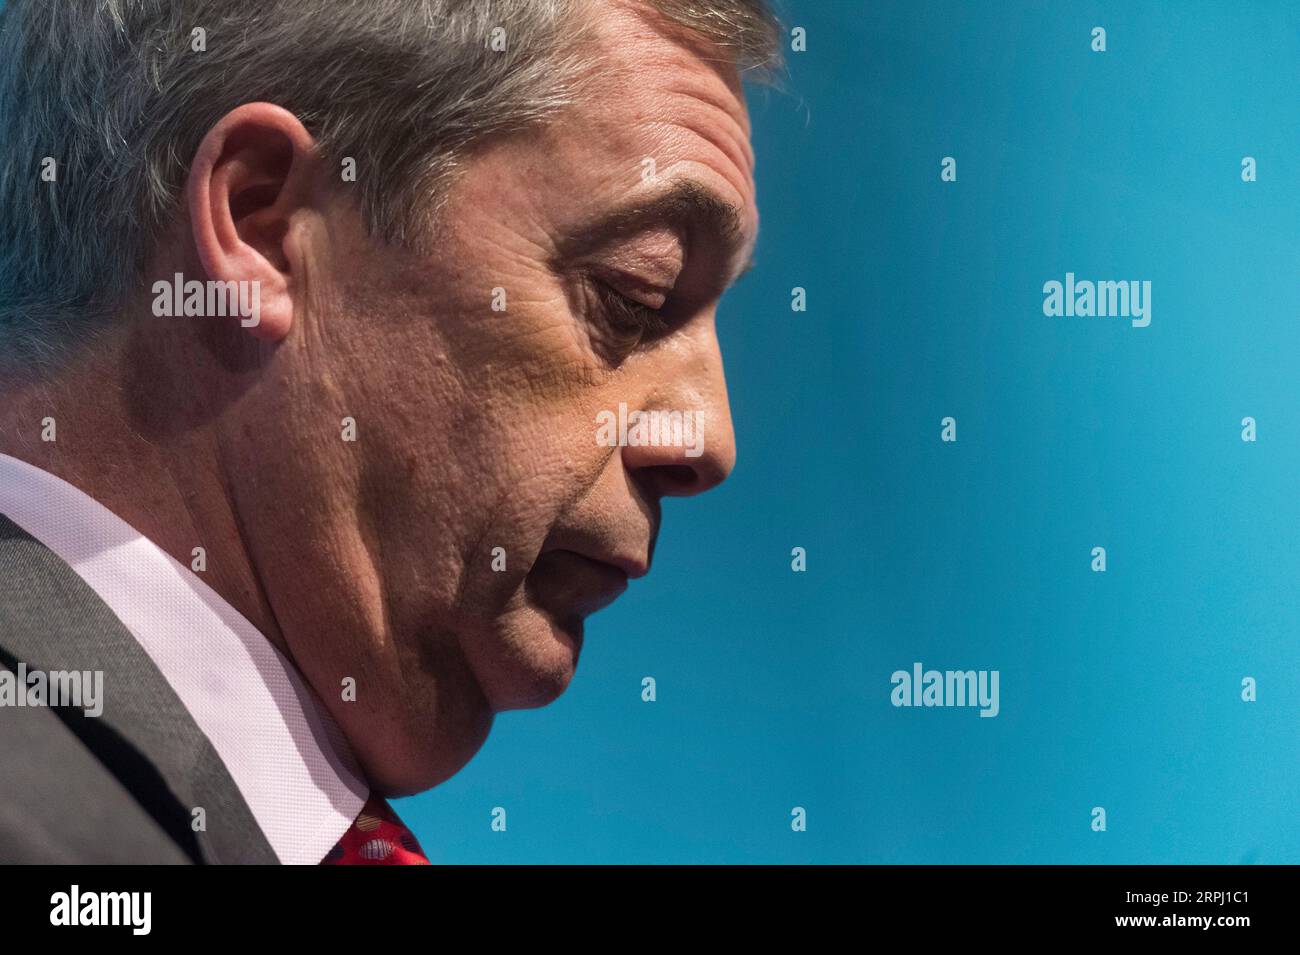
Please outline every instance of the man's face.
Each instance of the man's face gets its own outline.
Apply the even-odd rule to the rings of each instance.
[[[546,704],[563,691],[575,672],[586,615],[605,605],[649,567],[664,496],[694,494],[720,483],[735,463],[733,437],[714,320],[717,299],[747,262],[757,227],[748,121],[734,69],[711,65],[637,13],[611,5],[596,29],[606,62],[590,92],[544,129],[490,145],[469,161],[449,193],[442,230],[431,254],[406,254],[365,239],[350,208],[341,202],[310,242],[304,304],[295,306],[295,328],[251,392],[241,430],[257,457],[238,505],[274,531],[252,542],[255,557],[290,652],[341,724],[374,784],[391,792],[424,788],[455,772],[483,742],[495,711]],[[625,409],[677,411],[702,423],[702,445],[612,446],[597,439],[602,411],[616,416]],[[341,700],[342,680],[356,679],[356,702]],[[344,441],[341,421],[355,419],[356,441]]]

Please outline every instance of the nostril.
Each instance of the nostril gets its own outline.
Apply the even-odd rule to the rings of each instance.
[[[665,465],[660,467],[661,474],[675,486],[685,489],[691,488],[698,483],[699,475],[694,468],[682,465]]]

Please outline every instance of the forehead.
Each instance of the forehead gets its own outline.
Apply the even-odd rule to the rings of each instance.
[[[600,51],[600,62],[589,77],[593,82],[592,95],[586,101],[588,120],[601,115],[607,120],[641,124],[672,124],[680,134],[694,133],[718,149],[729,164],[746,179],[752,176],[753,154],[749,144],[750,128],[739,75],[725,53],[639,2],[613,2],[602,7],[604,14],[592,21],[591,44]]]
[[[588,77],[589,91],[569,118],[572,125],[557,124],[554,133],[598,133],[593,143],[612,164],[633,164],[635,176],[643,178],[649,159],[657,176],[696,171],[717,179],[732,193],[723,197],[742,208],[752,208],[754,155],[750,143],[750,127],[740,79],[727,55],[638,2],[617,2],[602,6],[604,14],[593,21],[591,43],[599,52],[599,64]]]
[[[532,221],[575,224],[607,208],[655,191],[654,183],[688,181],[699,185],[739,211],[741,231],[752,238],[757,226],[749,120],[737,71],[724,54],[690,38],[639,3],[619,1],[592,5],[598,12],[586,22],[577,49],[590,62],[571,104],[540,129],[479,156],[474,185],[462,190],[463,208],[523,206],[513,211]]]

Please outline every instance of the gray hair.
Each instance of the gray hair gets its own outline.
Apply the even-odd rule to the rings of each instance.
[[[575,97],[578,78],[591,61],[579,41],[585,19],[602,0],[10,0],[0,12],[0,274],[0,357],[54,358],[74,327],[87,328],[116,309],[137,284],[158,239],[174,216],[190,162],[207,131],[226,113],[245,102],[270,101],[294,113],[316,138],[322,156],[338,168],[346,156],[356,159],[359,208],[370,234],[410,247],[427,235],[447,180],[475,144],[543,122]],[[742,71],[767,75],[780,58],[780,28],[764,0],[641,0],[677,26],[716,45]],[[505,52],[494,51],[490,42],[495,28],[504,30]],[[196,27],[206,32],[206,51],[191,50]],[[44,180],[51,158],[58,183]]]

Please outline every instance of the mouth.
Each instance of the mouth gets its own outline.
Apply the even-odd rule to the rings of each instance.
[[[617,563],[587,556],[573,551],[560,549],[545,552],[540,555],[525,579],[525,586],[532,601],[556,621],[571,621],[580,620],[612,603],[627,589],[629,577],[642,575],[644,571],[634,561]]]

